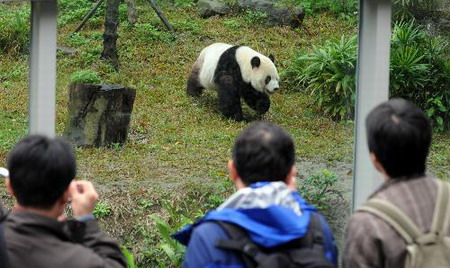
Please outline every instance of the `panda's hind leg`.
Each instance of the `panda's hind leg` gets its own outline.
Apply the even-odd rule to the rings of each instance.
[[[203,92],[204,88],[201,84],[199,80],[200,67],[194,66],[188,79],[187,86],[187,94],[191,96],[196,97],[200,96]]]
[[[235,84],[231,75],[223,75],[216,81],[218,85],[218,89],[219,109],[225,117],[233,119],[237,121],[243,121],[243,116],[240,99],[240,95],[238,89]]]
[[[257,91],[250,86],[246,86],[242,91],[242,96],[245,102],[254,110],[260,113],[261,115],[265,113],[269,110],[270,106],[270,99],[268,95],[264,93]]]

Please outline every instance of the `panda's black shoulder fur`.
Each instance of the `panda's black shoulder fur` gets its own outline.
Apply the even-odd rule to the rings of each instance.
[[[214,83],[218,83],[221,77],[225,75],[232,77],[233,81],[239,83],[243,82],[243,80],[241,72],[240,67],[236,59],[236,51],[241,46],[233,46],[225,51],[220,57],[214,74]]]

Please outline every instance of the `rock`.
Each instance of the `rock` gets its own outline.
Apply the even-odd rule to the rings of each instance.
[[[231,11],[230,7],[226,4],[219,0],[200,0],[197,2],[197,6],[199,9],[201,18],[206,18],[217,15],[224,15],[230,13]]]
[[[63,46],[57,46],[57,51],[62,51],[63,53],[72,55],[76,53],[76,50],[75,49]]]
[[[304,18],[305,14],[303,8],[297,7],[283,6],[279,0],[238,0],[238,4],[241,8],[248,9],[266,13],[268,15],[267,20],[268,24],[279,25],[288,25],[295,28],[300,26]]]
[[[95,146],[97,147],[125,143],[127,137],[136,91],[135,89],[118,85],[73,84],[69,87],[69,103],[68,108],[69,116],[68,123],[66,126],[65,135],[71,142],[77,146]]]

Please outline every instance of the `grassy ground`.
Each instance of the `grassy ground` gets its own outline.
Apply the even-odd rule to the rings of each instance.
[[[248,45],[265,54],[273,54],[277,57],[279,72],[289,66],[292,54],[302,48],[310,48],[312,44],[322,44],[325,40],[356,32],[355,20],[342,20],[328,14],[323,14],[306,18],[302,28],[295,30],[285,27],[266,27],[244,14],[236,16],[214,17],[207,20],[200,19],[193,8],[185,8],[162,5],[163,11],[177,31],[176,37],[169,35],[148,5],[139,3],[140,20],[136,27],[129,26],[123,19],[124,9],[121,9],[122,24],[119,29],[120,72],[116,73],[105,63],[98,59],[102,49],[102,21],[100,16],[94,18],[79,35],[69,36],[81,18],[69,13],[69,9],[61,8],[58,45],[74,48],[77,52],[72,55],[58,52],[57,111],[57,133],[62,135],[67,119],[68,87],[72,73],[82,70],[92,70],[99,73],[104,83],[114,83],[135,87],[137,91],[128,143],[124,147],[102,148],[77,148],[77,154],[79,166],[78,178],[94,181],[102,195],[102,203],[97,212],[105,229],[134,252],[140,267],[151,267],[168,262],[161,249],[156,246],[160,240],[150,216],[157,215],[167,218],[169,214],[161,207],[165,202],[172,206],[180,213],[192,218],[217,204],[233,190],[227,179],[226,163],[230,155],[230,149],[236,136],[248,123],[226,120],[217,112],[215,92],[208,92],[199,99],[193,99],[185,95],[185,86],[190,67],[202,48],[213,42],[223,42]],[[291,133],[295,140],[300,169],[303,163],[313,163],[313,167],[331,167],[350,166],[352,154],[353,123],[349,122],[336,122],[320,116],[305,94],[298,90],[286,88],[273,96],[271,109],[262,119],[281,125]],[[0,165],[4,164],[7,153],[14,143],[26,134],[28,97],[27,86],[28,75],[27,58],[23,53],[0,54]],[[430,158],[431,171],[441,178],[450,178],[450,139],[448,134],[436,134]],[[0,4],[0,9],[24,9],[23,5]],[[248,119],[258,119],[251,110],[245,109]]]

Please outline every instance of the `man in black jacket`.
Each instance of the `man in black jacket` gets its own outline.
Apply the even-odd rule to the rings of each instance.
[[[10,154],[7,163],[10,174],[6,181],[7,192],[14,197],[16,202],[12,212],[6,219],[4,231],[7,253],[11,268],[18,267],[62,267],[67,268],[84,267],[126,267],[126,261],[117,243],[107,237],[100,231],[97,222],[92,213],[99,196],[91,183],[87,181],[73,181],[76,171],[76,165],[74,153],[70,145],[61,139],[51,139],[44,136],[36,135],[27,137],[18,143]],[[76,220],[66,221],[62,215],[69,201]]]

